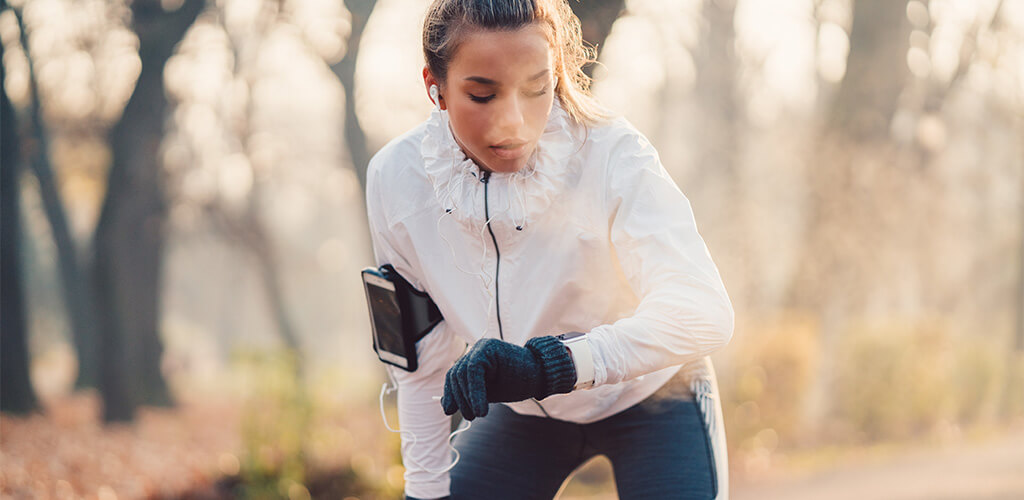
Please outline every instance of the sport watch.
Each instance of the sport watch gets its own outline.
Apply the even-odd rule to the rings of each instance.
[[[577,379],[573,390],[587,389],[593,386],[595,378],[595,370],[592,351],[586,334],[578,332],[570,332],[556,336],[567,348],[573,361],[577,375]]]

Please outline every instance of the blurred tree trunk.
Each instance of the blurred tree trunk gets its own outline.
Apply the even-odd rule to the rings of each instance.
[[[1018,247],[1018,266],[1017,287],[1015,301],[1015,322],[1011,347],[1006,350],[1006,368],[999,406],[1001,416],[1005,419],[1011,419],[1019,415],[1021,399],[1019,393],[1022,388],[1020,382],[1024,377],[1024,175],[1021,175],[1021,183],[1018,197],[1020,221],[1018,225],[1020,229]],[[1018,120],[1016,129],[1024,133],[1024,120]]]
[[[259,209],[261,205],[261,185],[260,176],[254,174],[254,182],[244,207],[239,210],[233,210],[219,201],[209,204],[206,208],[211,220],[230,243],[235,244],[253,257],[265,294],[271,316],[283,343],[295,361],[296,377],[303,377],[304,357],[296,327],[289,311],[279,258],[272,239],[267,230]],[[247,70],[249,66],[254,66],[264,39],[278,21],[279,10],[272,8],[272,3],[260,2],[261,10],[256,20],[256,28],[244,36],[236,36],[229,31],[234,64],[232,70],[235,77],[243,80],[247,88],[253,88],[256,83],[250,76],[258,73]],[[244,119],[234,121],[234,131],[246,157],[251,158],[252,135],[251,126],[255,110],[254,101],[250,94],[245,103]]]
[[[345,5],[351,16],[351,31],[347,42],[346,53],[340,61],[330,66],[331,71],[336,75],[342,85],[345,96],[345,111],[344,134],[347,150],[361,188],[360,192],[365,194],[367,167],[371,154],[367,145],[365,132],[360,123],[356,112],[354,75],[359,52],[361,39],[368,20],[376,4],[376,0],[345,0]]]
[[[239,246],[254,257],[259,277],[262,283],[270,313],[285,346],[296,357],[298,376],[302,376],[303,361],[304,357],[297,331],[289,313],[279,262],[275,249],[257,210],[259,198],[255,191],[258,186],[254,186],[254,192],[250,195],[249,208],[241,215],[234,215],[220,204],[214,204],[207,207],[207,213],[211,220],[228,239],[232,243]]]
[[[857,235],[841,234],[856,228],[845,227],[857,208],[850,196],[855,188],[858,162],[862,155],[880,155],[889,143],[889,125],[897,108],[899,96],[907,81],[906,55],[910,28],[905,16],[906,1],[856,0],[853,4],[853,17],[846,71],[822,124],[815,145],[815,158],[808,173],[810,193],[807,228],[798,269],[789,294],[790,303],[799,308],[820,311],[842,287],[837,285],[835,278],[846,266],[846,271],[856,273],[849,265],[857,260],[846,260],[835,254],[844,239]]]
[[[1018,263],[1019,267],[1018,274],[1018,284],[1016,306],[1016,315],[1015,336],[1014,349],[1017,353],[1018,357],[1024,354],[1024,184],[1022,184],[1020,191],[1021,217],[1019,250]],[[1011,367],[1013,363],[1013,356],[1011,356]],[[1021,175],[1022,182],[1024,182],[1024,175]],[[1019,125],[1018,129],[1024,132]]]
[[[722,260],[721,267],[735,270],[729,280],[732,285],[731,294],[735,303],[744,304],[751,302],[745,297],[755,289],[745,281],[754,273],[751,259],[743,258],[748,240],[740,235],[746,234],[742,226],[748,218],[743,214],[742,189],[739,167],[739,156],[743,146],[743,130],[737,78],[738,63],[735,52],[735,2],[731,0],[703,0],[701,9],[702,25],[699,42],[693,53],[697,70],[694,92],[700,126],[693,130],[694,164],[699,166],[690,181],[694,187],[693,202],[698,205],[711,204],[718,206],[717,210],[703,213],[705,223],[710,227],[731,228],[721,233],[726,239],[724,243],[733,250],[717,257]],[[721,204],[716,200],[731,200]]]
[[[704,0],[702,12],[705,25],[696,57],[698,69],[695,88],[702,112],[701,116],[703,136],[695,140],[704,147],[697,165],[714,165],[715,169],[704,169],[734,181],[736,174],[736,147],[737,125],[741,120],[737,96],[734,17],[736,4],[730,0]]]
[[[168,104],[163,81],[163,68],[177,45],[205,5],[203,0],[186,0],[177,11],[165,12],[158,0],[137,0],[131,4],[133,29],[139,38],[139,51],[142,67],[136,86],[120,119],[111,132],[112,163],[108,176],[107,190],[96,231],[94,272],[99,320],[100,351],[102,358],[100,384],[106,421],[130,420],[139,404],[168,405],[172,402],[161,371],[162,347],[159,332],[161,270],[166,203],[164,197],[160,153]]]
[[[853,19],[846,71],[822,124],[815,145],[814,159],[808,172],[809,196],[807,229],[797,272],[789,293],[790,303],[799,308],[817,310],[833,298],[822,289],[837,290],[833,278],[849,261],[830,254],[844,238],[836,234],[853,228],[843,227],[852,215],[849,196],[855,187],[858,161],[857,155],[879,153],[889,142],[889,125],[896,110],[900,93],[907,81],[908,71],[905,64],[910,28],[905,16],[906,1],[856,0],[853,4]]]
[[[94,308],[76,247],[69,228],[65,209],[62,203],[49,156],[49,138],[43,123],[37,79],[29,45],[28,35],[24,25],[21,13],[18,9],[12,9],[16,16],[21,36],[21,43],[28,62],[30,93],[30,117],[33,136],[30,164],[38,182],[40,195],[58,254],[58,267],[62,283],[63,298],[78,361],[78,372],[75,389],[98,386],[98,354],[96,348],[97,341],[95,331]]]
[[[872,202],[870,191],[859,187],[875,172],[889,165],[895,156],[889,138],[890,123],[898,107],[898,99],[909,78],[906,62],[910,25],[906,18],[906,1],[880,0],[855,0],[846,71],[820,128],[807,175],[809,191],[808,218],[796,270],[788,295],[790,306],[813,315],[818,319],[820,332],[819,373],[815,376],[804,413],[805,422],[813,428],[830,409],[830,389],[833,382],[839,332],[844,326],[848,312],[863,302],[864,266],[870,265],[879,243],[885,236],[875,211],[882,210]]]
[[[1024,353],[1024,227],[1021,231],[1022,235],[1019,250],[1018,264],[1020,268],[1018,274],[1018,281],[1017,300],[1015,337],[1014,348],[1019,353]]]
[[[615,21],[620,17],[624,10],[625,4],[624,0],[588,0],[584,1],[571,1],[569,4],[580,21],[584,40],[596,47],[598,57]],[[589,64],[584,67],[585,73],[589,76],[593,76],[594,64]]]
[[[255,210],[250,210],[242,219],[242,224],[247,227],[250,234],[250,240],[249,249],[255,258],[258,271],[263,284],[271,314],[284,343],[293,354],[296,361],[297,373],[301,378],[304,366],[303,362],[304,356],[294,322],[291,317],[287,303],[280,265],[280,261],[262,222]]]
[[[0,63],[0,136],[0,227],[0,297],[0,388],[0,411],[23,414],[36,410],[38,403],[31,385],[25,303],[25,289],[22,283],[20,186],[19,177],[21,163],[14,110],[5,89],[6,67]],[[0,61],[3,57],[3,47],[0,43]],[[0,6],[0,11],[7,9],[4,1]]]
[[[850,36],[850,50],[847,60],[846,71],[834,100],[827,128],[829,132],[840,134],[853,141],[887,141],[889,134],[889,125],[897,107],[900,94],[907,82],[908,74],[906,59],[909,42],[910,25],[906,18],[906,0],[854,0],[853,5],[853,18]]]

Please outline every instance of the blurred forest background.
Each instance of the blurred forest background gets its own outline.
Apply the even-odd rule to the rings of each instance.
[[[2,3],[2,282],[0,494],[17,498],[395,497],[403,487],[397,437],[384,430],[376,404],[383,372],[372,352],[359,270],[372,263],[362,192],[368,158],[387,141],[425,119],[431,107],[422,87],[420,31],[426,0],[18,0]],[[663,162],[687,196],[735,305],[737,324],[732,344],[717,356],[734,482],[740,485],[787,470],[826,467],[860,451],[922,446],[948,447],[1021,429],[1024,402],[1024,0],[571,0],[588,38],[600,51],[593,90],[603,104],[632,121],[658,148]],[[614,493],[606,461],[584,467],[562,497]]]

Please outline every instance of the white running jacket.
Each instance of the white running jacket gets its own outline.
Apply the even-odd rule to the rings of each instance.
[[[710,366],[704,358],[730,341],[735,315],[722,281],[696,226],[690,204],[660,163],[659,156],[648,140],[623,118],[590,129],[574,123],[555,100],[547,126],[528,165],[518,173],[486,175],[461,152],[448,127],[447,112],[435,109],[428,121],[387,144],[369,163],[367,185],[368,217],[377,264],[391,263],[414,287],[429,292],[445,319],[417,345],[419,369],[412,373],[392,368],[398,387],[399,420],[403,431],[402,446],[407,495],[431,499],[449,494],[449,474],[428,472],[445,468],[453,458],[447,443],[451,422],[433,396],[441,396],[446,372],[468,345],[487,335],[522,346],[530,338],[576,331],[588,333],[596,372],[593,388],[507,405],[518,413],[581,423],[597,421],[626,409],[653,394],[683,366]],[[720,495],[723,499],[724,438],[715,394],[705,394],[713,404],[703,409],[719,423],[706,422],[716,445]]]

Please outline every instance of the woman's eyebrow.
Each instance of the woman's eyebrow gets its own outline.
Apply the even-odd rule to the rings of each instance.
[[[549,71],[548,69],[545,69],[527,79],[530,81],[534,81],[539,79],[546,75]]]
[[[500,83],[492,79],[480,76],[470,76],[463,79],[466,81],[470,81],[486,85],[495,86],[501,86]],[[545,69],[528,78],[528,81],[534,81],[539,79],[549,73],[549,69]]]

